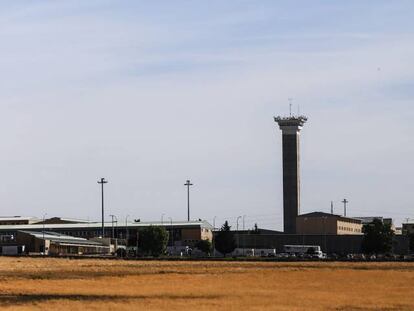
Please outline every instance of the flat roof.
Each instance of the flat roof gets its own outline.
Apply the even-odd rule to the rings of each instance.
[[[356,223],[361,224],[361,220],[356,218],[345,217],[340,215],[333,214],[322,212],[310,212],[312,213],[303,214],[296,216],[299,218],[307,218],[305,217],[312,218],[320,218],[324,217],[329,218],[335,218],[342,221]]]
[[[97,229],[101,229],[101,223],[68,223],[64,224],[32,224],[10,225],[0,225],[0,231],[20,230],[41,229],[39,230],[58,229]],[[128,222],[127,224],[120,222],[118,224],[114,223],[114,227],[122,228],[127,226],[129,228],[135,228],[152,226],[175,227],[173,226],[182,227],[199,227],[204,228],[213,229],[213,226],[206,221],[174,221],[171,223],[170,221],[158,222]],[[105,228],[112,228],[112,222],[105,222]]]
[[[7,221],[24,220],[39,220],[38,218],[29,216],[0,216],[0,221]]]

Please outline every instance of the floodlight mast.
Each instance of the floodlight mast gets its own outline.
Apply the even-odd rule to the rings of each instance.
[[[101,178],[97,183],[101,185],[101,198],[102,216],[102,238],[104,238],[104,184],[108,183],[109,182],[104,179],[106,178]]]
[[[183,185],[187,186],[187,220],[189,223],[190,219],[190,186],[194,185],[189,181],[191,180],[187,180],[185,184]]]

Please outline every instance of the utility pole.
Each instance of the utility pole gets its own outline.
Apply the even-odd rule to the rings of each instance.
[[[187,180],[185,184],[183,185],[187,186],[187,214],[188,218],[187,216],[188,223],[190,220],[190,190],[189,192],[190,186],[194,185],[192,184],[191,184],[190,180]]]
[[[104,179],[106,178],[101,178],[99,182],[98,180],[98,184],[102,185],[101,186],[101,195],[102,213],[102,238],[104,238],[104,184],[109,182]]]
[[[333,211],[333,201],[331,201],[331,214],[335,213]]]
[[[344,217],[346,217],[346,207],[348,202],[349,204],[349,201],[348,200],[344,198],[343,201],[341,201],[344,205]]]

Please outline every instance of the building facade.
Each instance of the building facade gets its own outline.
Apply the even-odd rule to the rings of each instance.
[[[299,215],[296,219],[297,234],[318,235],[328,234],[333,235],[362,235],[362,224],[361,220],[341,216],[337,215],[320,212],[313,212],[311,213]]]
[[[114,222],[105,222],[104,238],[109,238],[126,240],[127,244],[131,246],[137,245],[140,231],[150,226],[161,226],[165,228],[169,234],[169,238],[168,245],[175,246],[194,246],[200,240],[208,240],[212,241],[213,236],[212,232],[213,228],[207,221],[193,221],[185,222],[129,222],[121,225]],[[68,223],[58,218],[55,222],[48,220],[43,223],[12,225],[0,225],[0,242],[8,244],[13,243],[16,237],[18,231],[25,231],[40,232],[45,231],[58,233],[64,235],[80,238],[89,239],[97,238],[102,236],[102,228],[101,223],[95,222]]]

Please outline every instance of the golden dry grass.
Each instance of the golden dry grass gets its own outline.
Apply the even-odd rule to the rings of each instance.
[[[312,263],[232,262],[180,262],[158,261],[86,260],[78,260],[43,258],[4,258],[0,259],[0,308],[14,310],[190,310],[414,310],[414,263]]]

